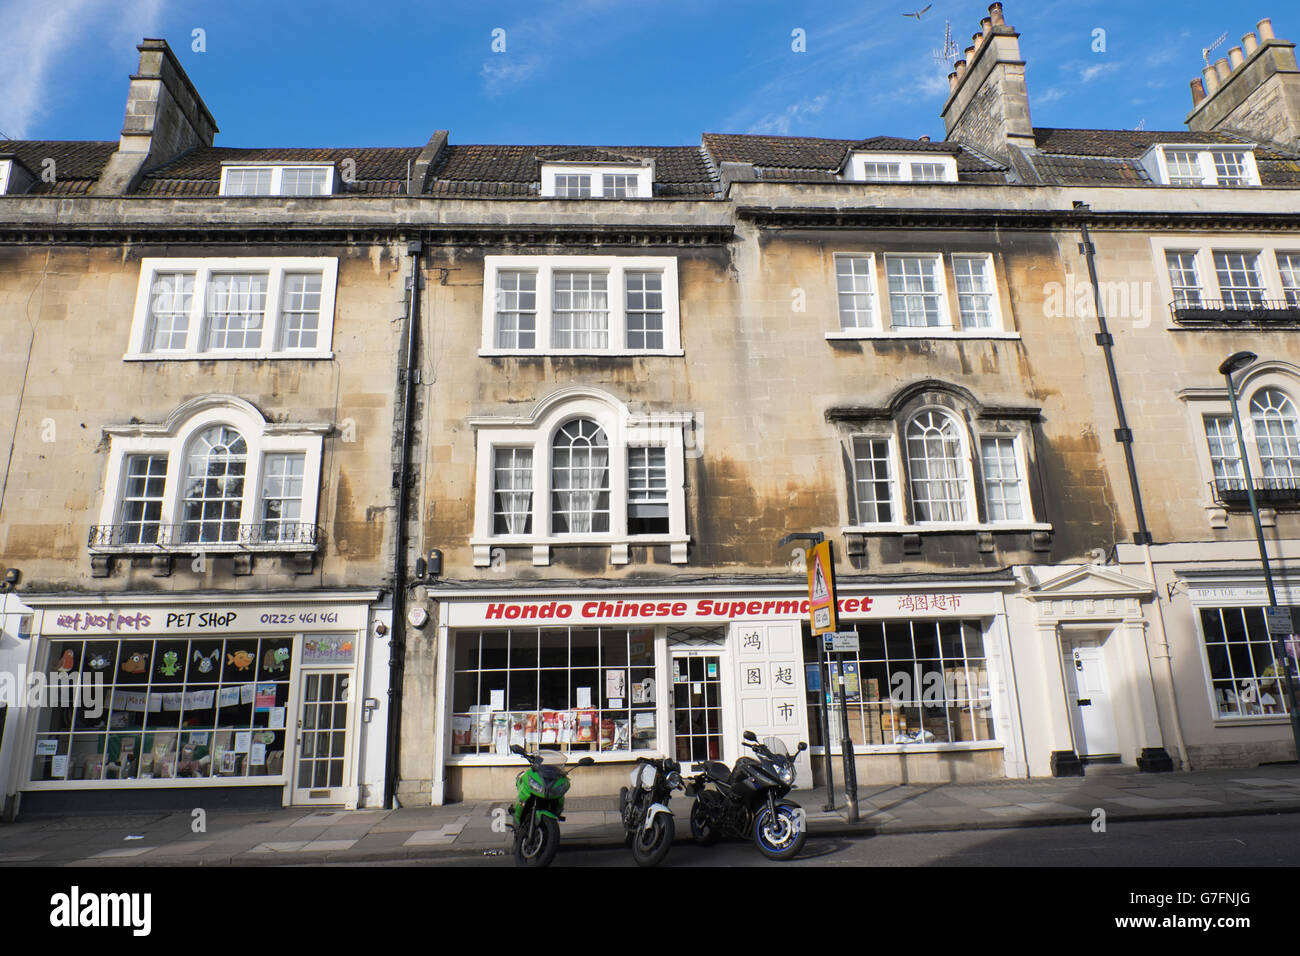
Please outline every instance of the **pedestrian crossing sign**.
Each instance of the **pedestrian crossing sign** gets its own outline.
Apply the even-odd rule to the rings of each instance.
[[[831,545],[830,541],[823,541],[812,548],[809,553],[808,565],[809,611],[813,636],[837,629],[834,577]]]

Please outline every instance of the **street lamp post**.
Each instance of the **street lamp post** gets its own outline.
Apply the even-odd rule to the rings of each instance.
[[[1278,603],[1257,504],[1243,432],[1238,409],[1233,374],[1256,360],[1257,354],[1247,351],[1241,351],[1230,356],[1220,365],[1219,372],[1225,376],[1246,489],[1266,585],[1270,608],[1278,608]],[[1269,633],[1270,642],[1275,643],[1280,650],[1283,677],[1297,757],[1300,760],[1300,721],[1289,653],[1285,640],[1276,639]]]

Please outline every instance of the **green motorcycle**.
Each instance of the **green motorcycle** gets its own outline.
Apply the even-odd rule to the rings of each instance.
[[[564,796],[571,785],[564,768],[569,755],[562,751],[542,751],[532,755],[518,745],[511,745],[511,752],[526,759],[531,766],[516,777],[516,803],[511,807],[514,853],[517,865],[540,867],[550,865],[557,851],[560,837],[558,822],[563,820]],[[578,760],[578,766],[591,766],[595,761],[588,756]]]

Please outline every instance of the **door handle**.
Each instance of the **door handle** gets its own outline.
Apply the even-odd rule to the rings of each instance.
[[[1076,703],[1080,706],[1087,706],[1091,705],[1092,701],[1088,697],[1083,699],[1078,699]]]

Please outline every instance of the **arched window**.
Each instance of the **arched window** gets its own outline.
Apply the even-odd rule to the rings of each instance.
[[[958,522],[967,520],[967,496],[962,444],[957,423],[951,418],[937,411],[926,411],[914,418],[907,427],[906,440],[914,521],[922,522]]]
[[[605,532],[610,530],[609,446],[605,433],[593,420],[579,418],[569,422],[558,430],[552,442],[552,531],[559,534]]]
[[[1300,479],[1300,426],[1295,405],[1287,395],[1278,389],[1269,387],[1257,392],[1251,402],[1251,415],[1262,468],[1262,477],[1266,479]]]
[[[247,461],[247,446],[242,434],[228,426],[215,424],[196,435],[187,454],[183,498],[184,541],[188,543],[226,543],[238,541]]]

